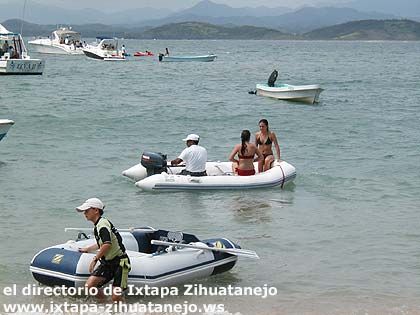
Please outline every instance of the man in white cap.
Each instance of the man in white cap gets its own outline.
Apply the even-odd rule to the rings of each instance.
[[[90,276],[85,284],[88,288],[95,287],[99,288],[113,279],[113,288],[112,299],[114,302],[123,300],[122,292],[127,288],[127,282],[128,274],[131,268],[129,259],[125,252],[125,248],[122,242],[122,239],[118,231],[110,221],[102,216],[104,212],[104,205],[100,199],[96,198],[89,198],[81,205],[75,209],[79,212],[83,212],[87,220],[94,224],[94,232],[96,243],[92,245],[79,249],[80,252],[84,253],[97,251],[89,267]],[[104,299],[103,291],[99,290],[98,294],[98,298]],[[99,260],[100,264],[95,270],[95,266]]]
[[[182,141],[186,141],[187,148],[184,149],[179,156],[179,157],[171,161],[171,165],[177,165],[181,163],[181,162],[185,162],[185,169],[179,175],[201,176],[205,176],[207,175],[206,171],[207,153],[206,149],[203,147],[198,145],[199,141],[199,136],[196,134],[190,134]]]

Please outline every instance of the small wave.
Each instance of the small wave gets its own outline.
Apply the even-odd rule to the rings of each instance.
[[[256,235],[240,237],[238,237],[236,238],[240,240],[257,239],[268,239],[272,238],[272,236],[267,234],[256,234]]]
[[[30,115],[29,117],[38,118],[52,118],[56,119],[60,118],[60,116],[51,114],[32,114],[34,115]]]

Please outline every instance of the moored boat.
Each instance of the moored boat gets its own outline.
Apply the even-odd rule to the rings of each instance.
[[[144,152],[140,163],[122,172],[123,175],[135,181],[135,185],[145,191],[156,191],[160,192],[165,191],[202,190],[218,190],[241,189],[263,188],[279,186],[283,187],[293,181],[296,176],[296,169],[290,164],[285,161],[278,161],[274,162],[272,168],[264,172],[249,176],[239,176],[232,173],[232,162],[206,162],[206,172],[208,176],[202,176],[198,177],[186,175],[177,175],[186,167],[182,166],[170,166],[166,160],[166,156],[159,153],[149,152]],[[254,169],[258,170],[257,162]]]
[[[14,121],[13,120],[5,119],[0,119],[0,141],[4,138],[11,127],[14,123]]]
[[[122,61],[126,60],[125,56],[123,52],[119,50],[118,44],[118,40],[116,38],[106,37],[96,37],[96,43],[91,44],[84,48],[83,49],[83,53],[89,58],[107,61]]]
[[[201,55],[193,56],[195,55],[187,56],[171,56],[167,55],[159,54],[159,61],[162,62],[188,62],[192,61],[205,62],[210,62],[215,60],[217,56],[213,54],[205,55]]]
[[[45,38],[38,38],[27,42],[32,48],[39,53],[50,54],[81,55],[83,55],[83,45],[80,33],[72,30],[71,28],[62,27],[52,32],[51,37]]]
[[[154,54],[150,51],[143,52],[139,51],[136,52],[132,55],[138,57],[145,56],[154,56]]]
[[[257,253],[247,250],[243,250],[233,242],[225,238],[220,238],[201,240],[194,235],[181,232],[173,232],[165,230],[157,230],[150,227],[133,229],[120,230],[120,234],[129,257],[132,268],[128,276],[128,285],[139,287],[146,285],[155,286],[165,286],[178,284],[220,273],[230,270],[237,263],[237,256],[243,256],[251,258],[258,258]],[[75,240],[53,246],[42,250],[33,257],[30,266],[30,270],[35,280],[45,285],[52,286],[83,287],[90,274],[88,270],[95,253],[82,253],[77,250],[95,243],[95,239],[80,231],[92,229],[70,229],[68,230],[79,230],[79,237]]]
[[[41,75],[43,72],[45,64],[44,60],[38,59],[34,59],[29,56],[22,37],[20,33],[14,33],[9,31],[0,24],[0,75]]]
[[[259,95],[278,99],[292,101],[297,101],[304,102],[312,104],[319,101],[319,96],[323,89],[318,85],[304,85],[296,86],[298,85],[281,84],[277,84],[273,86],[269,86],[268,84],[256,84],[256,94]]]

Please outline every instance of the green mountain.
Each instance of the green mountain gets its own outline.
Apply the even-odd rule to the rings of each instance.
[[[110,36],[131,39],[208,39],[269,40],[297,40],[301,39],[314,40],[420,40],[420,23],[410,20],[366,20],[350,22],[333,26],[322,28],[300,35],[287,34],[278,30],[263,27],[249,26],[223,26],[199,22],[185,22],[168,24],[154,28],[148,27],[140,27],[134,28],[111,25],[93,24],[74,25],[73,29],[81,33],[84,38],[100,36]],[[41,25],[23,22],[23,32],[24,36],[46,36],[56,29],[57,25]],[[8,20],[2,23],[9,31],[20,32],[22,21],[14,18],[14,20]]]
[[[366,20],[350,22],[323,28],[312,31],[304,34],[303,37],[307,39],[338,40],[420,40],[420,23],[415,21],[402,19],[402,20],[393,19],[391,20]]]
[[[121,38],[128,38],[127,34],[130,32],[136,31],[135,29],[129,29],[125,27],[115,26],[100,24],[84,24],[82,25],[73,25],[72,28],[74,30],[81,33],[84,38],[87,38],[99,36],[113,36]],[[57,25],[43,25],[32,23],[26,22],[19,19],[11,19],[1,23],[7,29],[14,32],[20,32],[22,27],[23,36],[49,36],[53,31],[57,29]],[[143,28],[136,30],[140,33],[142,32],[147,28]]]
[[[227,39],[291,39],[295,37],[293,35],[284,33],[276,30],[263,27],[247,26],[240,26],[228,27],[210,24],[209,23],[191,22],[183,22],[181,23],[173,23],[149,29],[143,32],[140,36],[145,39]]]
[[[147,27],[141,27],[131,28],[113,25],[93,24],[73,25],[73,30],[80,32],[84,38],[93,37],[104,35],[122,38],[141,39],[237,39],[270,39],[274,40],[281,39],[295,39],[295,36],[276,30],[263,27],[247,26],[231,26],[233,27],[220,26],[207,23],[195,22],[182,22],[169,24],[153,28]],[[23,32],[24,36],[47,36],[58,27],[55,25],[41,25],[25,22],[23,22]],[[18,19],[12,19],[2,23],[9,31],[20,32],[22,21]]]

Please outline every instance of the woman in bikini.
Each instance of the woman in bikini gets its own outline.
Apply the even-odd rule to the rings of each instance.
[[[243,130],[241,134],[241,144],[236,144],[234,148],[229,157],[229,160],[233,162],[232,167],[234,172],[240,176],[247,176],[254,175],[255,171],[253,161],[263,161],[263,155],[254,144],[249,142],[251,134],[249,130]],[[235,159],[236,155],[238,155],[238,159]],[[254,157],[257,156],[257,158]]]
[[[274,162],[275,158],[272,149],[273,143],[278,157],[278,161],[280,161],[280,149],[275,132],[269,131],[269,127],[267,119],[261,119],[259,122],[259,127],[260,131],[255,134],[255,144],[260,151],[263,155],[264,159],[260,161],[258,167],[260,172],[265,171],[271,168],[271,164]]]

